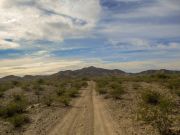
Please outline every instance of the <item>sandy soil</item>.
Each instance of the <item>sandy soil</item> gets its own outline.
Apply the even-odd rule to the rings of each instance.
[[[116,133],[114,130],[115,127],[110,115],[106,110],[103,103],[101,102],[100,97],[96,94],[95,89],[95,83],[93,82],[89,82],[89,85],[87,89],[83,91],[82,95],[80,98],[73,107],[71,111],[69,111],[62,121],[59,122],[53,129],[49,131],[49,135],[115,135]]]

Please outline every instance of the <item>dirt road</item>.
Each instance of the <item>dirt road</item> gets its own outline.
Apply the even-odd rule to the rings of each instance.
[[[101,103],[100,97],[96,94],[95,89],[95,83],[91,81],[91,82],[87,83],[89,84],[87,89],[83,91],[81,96],[78,100],[73,107],[59,123],[49,132],[49,135],[114,135],[116,134],[114,130],[115,126],[115,124],[112,119],[104,105],[102,101]]]

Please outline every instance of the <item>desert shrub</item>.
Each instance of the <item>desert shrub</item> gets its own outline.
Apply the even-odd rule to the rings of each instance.
[[[110,93],[113,98],[116,99],[120,99],[121,97],[125,92],[122,86],[119,85],[119,86],[113,89],[111,89]]]
[[[68,90],[67,93],[70,97],[76,97],[80,94],[79,93],[78,89],[74,88],[72,88]]]
[[[15,115],[16,114],[25,112],[25,110],[28,104],[26,99],[24,98],[26,97],[21,96],[17,95],[19,96],[15,96],[15,98],[10,102],[4,106],[0,107],[0,116],[7,117],[11,117]]]
[[[25,96],[21,94],[18,94],[14,93],[13,95],[13,99],[15,102],[24,101],[25,101]]]
[[[168,81],[167,86],[171,91],[173,93],[178,94],[176,95],[180,96],[180,79],[170,79],[172,80]]]
[[[169,81],[167,85],[169,87],[167,88],[174,89],[180,89],[180,79],[173,79]]]
[[[97,79],[97,84],[99,88],[105,87],[108,83],[108,80],[104,79],[99,79],[98,81]]]
[[[121,83],[117,82],[112,82],[108,84],[108,87],[112,89],[121,88],[121,86],[122,88]]]
[[[4,84],[0,84],[0,92],[4,92],[9,89],[13,87],[12,86],[10,83],[2,83]]]
[[[30,88],[30,84],[24,84],[21,88],[26,91],[30,91],[31,89]]]
[[[100,93],[98,94],[107,94],[108,91],[107,88],[99,88],[96,90]]]
[[[12,116],[14,117],[9,118],[9,121],[12,125],[13,123],[13,125],[15,128],[20,127],[25,124],[30,122],[30,120],[28,116],[20,114],[16,115]]]
[[[37,84],[38,85],[34,85],[33,88],[35,90],[39,91],[43,91],[44,89],[42,86]]]
[[[20,82],[16,80],[14,80],[13,82],[12,80],[12,85],[15,86],[19,86],[20,84]]]
[[[170,76],[166,74],[162,73],[160,73],[156,75],[157,78],[162,79],[166,79],[170,78]]]
[[[42,95],[42,91],[44,91],[44,88],[42,86],[38,85],[34,85],[33,87],[35,95],[37,96],[37,102],[40,102],[40,96]]]
[[[64,88],[60,88],[57,90],[56,91],[57,96],[61,96],[65,93],[65,89]]]
[[[5,108],[5,113],[7,117],[10,117],[16,114],[25,112],[25,110],[27,106],[27,104],[26,103],[21,101],[22,102],[10,102]]]
[[[43,101],[45,105],[50,106],[52,105],[53,101],[53,97],[49,95],[45,96],[44,95]]]
[[[79,89],[83,86],[82,85],[80,81],[75,81],[71,83],[71,87],[78,89]]]
[[[153,126],[158,129],[158,130],[161,135],[170,135],[169,130],[169,129],[171,126],[171,118],[170,120],[169,113],[170,115],[172,110],[174,106],[173,100],[166,97],[158,92],[153,91],[149,90],[147,90],[142,93],[142,101],[140,104],[140,109],[139,114],[141,119],[148,123],[149,123]]]
[[[70,105],[70,101],[71,101],[69,96],[62,96],[60,99],[60,100],[65,106],[69,106]]]
[[[37,82],[37,83],[41,85],[45,83],[46,82],[42,79],[38,79]]]
[[[153,106],[151,105],[156,106],[158,106],[161,111],[167,112],[171,110],[173,108],[174,104],[172,100],[173,99],[168,98],[164,96],[158,92],[150,90],[147,90],[143,92],[141,96],[142,96],[142,101],[143,99],[144,104],[150,105]]]
[[[81,83],[81,87],[87,87],[88,85],[89,84],[85,81],[84,81]]]
[[[180,89],[176,89],[175,91],[174,89],[174,93],[180,97]]]
[[[88,81],[89,80],[88,77],[84,77],[80,80],[84,81]]]
[[[142,98],[145,103],[153,105],[157,105],[160,101],[160,93],[154,91],[148,90],[143,93],[142,94]]]
[[[162,135],[172,135],[169,133],[169,129],[171,126],[171,122],[172,122],[169,117],[168,114],[168,113],[162,111],[157,107],[155,107],[151,108],[146,106],[146,107],[141,108],[141,111],[139,112],[141,116],[139,117],[143,120],[149,124],[150,124],[154,127],[158,129],[159,133]]]
[[[133,87],[136,91],[137,90],[141,87],[139,84],[135,83],[134,82]]]
[[[6,115],[6,111],[5,107],[0,106],[0,117],[2,117]]]
[[[0,97],[1,99],[4,95],[4,92],[2,91],[0,91]]]

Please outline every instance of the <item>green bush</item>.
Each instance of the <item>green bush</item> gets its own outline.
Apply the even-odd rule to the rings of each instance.
[[[45,96],[44,95],[43,101],[45,105],[50,106],[52,105],[53,101],[53,97],[52,97],[49,95]]]
[[[74,88],[72,88],[68,90],[67,93],[70,97],[75,97],[79,96],[79,92],[78,89]]]
[[[38,79],[37,82],[37,83],[41,85],[45,83],[46,82],[42,79]]]
[[[13,82],[12,80],[12,85],[15,86],[19,86],[21,84],[20,81],[14,80]]]
[[[100,93],[98,94],[107,94],[108,90],[107,92],[107,88],[99,88],[96,90]]]
[[[28,116],[20,114],[16,115],[15,115],[9,119],[9,122],[12,123],[15,128],[20,127],[25,124],[30,122],[30,118],[29,120]]]
[[[166,79],[170,78],[170,76],[166,74],[162,73],[160,73],[156,75],[158,77],[156,78],[162,79]]]
[[[22,102],[16,102],[18,103],[14,102],[9,103],[6,107],[5,110],[5,112],[7,117],[10,117],[16,114],[25,112],[26,106],[27,106],[26,103]]]
[[[139,84],[135,83],[134,82],[133,87],[136,91],[137,90],[141,87]]]
[[[168,80],[167,86],[171,91],[173,93],[178,94],[176,95],[180,96],[180,79],[173,79],[169,81]]]
[[[24,84],[21,88],[26,91],[30,91],[31,89],[30,88],[30,84]]]
[[[120,88],[121,90],[121,83],[116,82],[112,82],[108,84],[108,88],[109,87],[113,89],[115,89]]]
[[[25,101],[25,99],[24,95],[20,94],[13,94],[13,99],[15,102],[24,101]]]
[[[0,106],[0,117],[2,117],[6,116],[6,109],[4,107]]]
[[[142,98],[144,102],[148,104],[155,105],[159,104],[160,100],[160,93],[154,91],[148,90],[143,93],[142,94]]]
[[[81,83],[82,88],[83,87],[87,87],[88,85],[88,83],[84,81]]]
[[[148,123],[149,123],[158,129],[160,134],[163,135],[172,135],[169,133],[169,129],[171,126],[171,121],[169,117],[169,113],[170,115],[174,106],[172,99],[169,99],[169,98],[162,95],[158,92],[156,92],[151,90],[147,90],[142,93],[142,101],[140,104],[140,113],[139,111],[140,118]]]
[[[10,83],[2,83],[4,84],[0,84],[0,92],[4,92],[9,89],[13,87],[12,86]]]
[[[169,129],[171,126],[172,121],[170,119],[167,112],[165,112],[161,111],[158,107],[151,107],[151,108],[147,106],[145,106],[142,108],[141,109],[139,113],[140,115],[140,119],[144,120],[144,121],[158,129],[159,133],[162,135],[171,135],[169,131]]]
[[[113,89],[111,89],[110,93],[113,98],[116,99],[121,99],[121,97],[125,92],[122,86],[119,86]]]
[[[56,92],[57,96],[61,96],[65,93],[65,89],[61,88],[59,88]]]
[[[69,97],[68,96],[64,96],[60,98],[60,100],[65,106],[69,106],[70,105],[70,101],[71,101]]]
[[[162,95],[158,92],[150,90],[147,90],[142,93],[142,97],[144,104],[156,106],[158,106],[160,110],[166,112],[171,111],[171,110],[174,106],[174,104],[172,100],[173,99],[170,99]]]
[[[4,95],[4,92],[2,91],[0,91],[0,97],[1,99]]]

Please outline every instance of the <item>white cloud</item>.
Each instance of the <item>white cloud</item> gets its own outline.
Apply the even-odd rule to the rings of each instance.
[[[165,69],[176,70],[180,70],[180,63],[177,59],[171,60],[160,60],[162,59],[156,60],[135,61],[119,62],[114,62],[104,61],[100,59],[77,60],[60,59],[45,57],[36,58],[32,57],[23,57],[25,58],[11,59],[7,59],[1,60],[0,71],[0,77],[6,76],[9,75],[16,75],[20,76],[27,75],[45,75],[55,73],[60,71],[61,70],[73,70],[89,66],[95,66],[103,68],[114,69],[119,69],[128,72],[138,72],[150,69]]]
[[[0,39],[0,50],[13,49],[18,48],[21,46],[17,43],[13,42]]]
[[[89,30],[93,28],[98,20],[100,11],[100,6],[98,0],[90,0],[92,1],[82,0],[38,0],[0,0],[0,29],[1,27],[0,36],[2,38],[9,38],[18,40],[21,39],[33,40],[40,39],[45,39],[54,41],[55,40],[62,40],[66,37],[77,36],[81,36]]]
[[[174,42],[162,43],[158,43],[160,42],[145,39],[131,38],[127,38],[120,40],[115,40],[111,39],[110,38],[109,43],[114,46],[113,47],[123,50],[121,51],[134,50],[151,50],[155,51],[172,50],[180,50],[180,43],[178,42]]]
[[[175,38],[179,37],[180,33],[180,25],[176,24],[172,25],[173,24],[151,24],[143,23],[145,24],[139,23],[140,24],[134,23],[135,24],[129,23],[112,23],[110,24],[106,24],[101,27],[98,32],[99,33],[107,37],[108,38],[115,40],[122,40],[128,38],[132,38],[149,39],[153,39],[170,38]]]
[[[46,57],[35,58],[33,57],[23,57],[25,58],[11,59],[5,59],[1,60],[0,69],[0,77],[10,75],[17,75],[21,76],[30,74],[31,75],[44,74],[42,75],[54,73],[59,71],[60,70],[65,69],[71,66],[78,65],[82,63],[82,61],[78,60],[68,60],[58,59]]]

